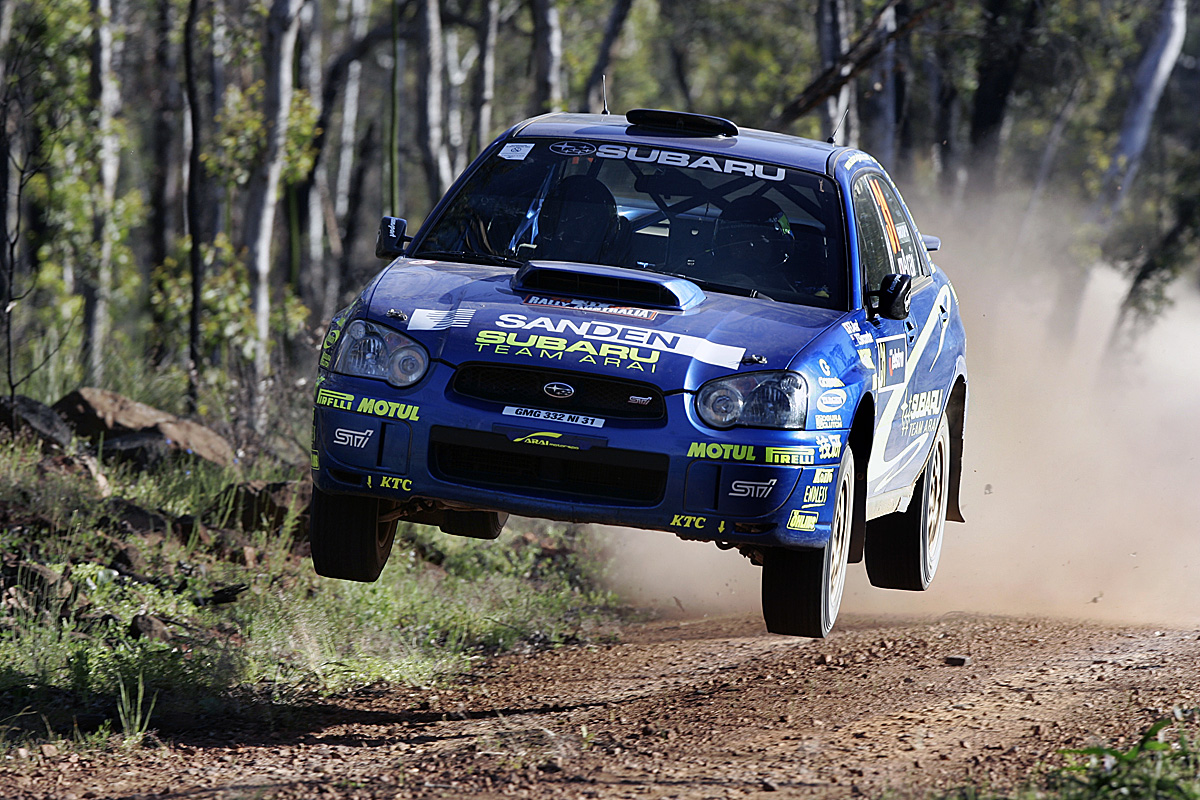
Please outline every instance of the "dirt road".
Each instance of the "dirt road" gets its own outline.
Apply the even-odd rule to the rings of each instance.
[[[953,615],[936,620],[844,618],[827,641],[800,640],[768,635],[756,617],[649,623],[626,628],[617,643],[506,657],[487,664],[458,691],[377,689],[312,705],[247,708],[245,715],[163,735],[168,744],[125,755],[35,752],[0,767],[0,796],[14,798],[301,798],[464,797],[699,798],[879,796],[889,789],[901,797],[964,784],[1002,788],[1021,784],[1042,765],[1062,763],[1057,750],[1101,741],[1124,742],[1174,706],[1194,707],[1200,699],[1200,644],[1195,630],[1160,630],[1047,620]]]

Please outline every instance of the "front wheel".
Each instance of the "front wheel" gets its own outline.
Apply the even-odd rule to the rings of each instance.
[[[838,614],[845,584],[853,516],[854,458],[852,450],[847,444],[838,473],[834,515],[828,541],[822,549],[802,550],[771,548],[764,552],[762,583],[762,611],[767,630],[778,634],[823,638],[831,632]]]
[[[319,575],[332,578],[368,582],[377,580],[390,555],[396,528],[396,521],[380,522],[380,516],[385,506],[379,498],[330,494],[314,487],[310,515],[310,542],[314,568]]]
[[[907,511],[889,514],[869,523],[865,548],[866,567],[870,581],[876,587],[913,591],[924,591],[930,586],[940,561],[947,507],[950,449],[948,425],[944,415],[940,421],[928,461],[915,489]]]

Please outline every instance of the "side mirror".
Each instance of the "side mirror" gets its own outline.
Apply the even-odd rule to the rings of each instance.
[[[885,275],[881,282],[879,290],[870,294],[873,310],[885,318],[897,320],[905,319],[909,313],[912,289],[912,280],[911,276],[896,273]]]
[[[941,241],[939,237],[921,234],[922,242],[928,252],[939,251],[941,247]]]
[[[383,216],[378,230],[375,251],[376,257],[383,259],[392,259],[404,254],[405,244],[413,239],[405,234],[407,224],[405,219],[388,216]]]

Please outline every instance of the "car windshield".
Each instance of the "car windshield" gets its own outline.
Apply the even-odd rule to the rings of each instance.
[[[470,176],[411,250],[411,256],[449,258],[504,264],[541,260],[565,261],[633,268],[686,277],[707,288],[769,297],[774,300],[837,309],[847,308],[847,274],[840,203],[835,185],[828,177],[796,169],[727,158],[718,154],[598,142],[533,139],[510,141]]]

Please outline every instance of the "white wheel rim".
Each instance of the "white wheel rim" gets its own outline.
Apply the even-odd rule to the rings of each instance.
[[[927,484],[925,530],[925,566],[928,580],[932,578],[939,562],[944,530],[947,484],[946,458],[944,439],[938,438],[935,442],[933,453],[925,475]]]
[[[828,607],[830,623],[835,618],[839,609],[844,589],[848,556],[851,518],[850,509],[853,493],[849,475],[844,474],[848,471],[844,469],[839,485],[834,518],[832,523],[829,544],[830,556],[828,590]]]

